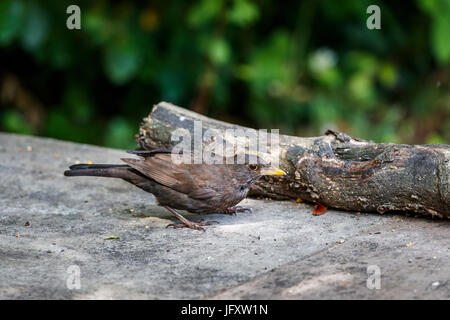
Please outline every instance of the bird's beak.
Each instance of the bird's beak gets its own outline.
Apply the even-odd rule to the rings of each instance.
[[[278,169],[274,169],[270,168],[271,169],[264,170],[263,169],[261,173],[264,175],[279,175],[283,176],[287,174],[282,170],[277,168]]]

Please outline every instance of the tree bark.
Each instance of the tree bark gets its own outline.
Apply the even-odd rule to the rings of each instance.
[[[249,195],[269,197],[277,199],[300,199],[313,202],[318,202],[326,206],[353,211],[377,212],[382,213],[389,211],[411,211],[423,214],[450,218],[450,145],[410,145],[387,143],[376,143],[351,137],[343,133],[328,130],[324,136],[304,138],[284,135],[280,135],[280,168],[287,172],[287,176],[263,177],[255,183]],[[170,147],[178,143],[171,141],[171,133],[178,128],[185,128],[192,133],[195,120],[202,120],[203,130],[212,129],[224,130],[231,128],[246,128],[209,118],[165,102],[155,105],[150,115],[142,122],[136,139],[141,147],[148,150],[161,147]]]

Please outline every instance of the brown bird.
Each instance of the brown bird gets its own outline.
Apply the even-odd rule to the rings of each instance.
[[[149,151],[128,151],[133,154],[138,155],[142,159],[122,158],[126,165],[100,164],[79,164],[70,166],[70,170],[64,172],[64,176],[94,176],[120,178],[154,195],[159,205],[164,207],[178,218],[183,223],[176,225],[168,225],[176,228],[187,227],[192,229],[205,230],[201,227],[212,223],[210,222],[194,222],[187,219],[174,209],[184,210],[194,213],[215,213],[220,212],[233,215],[237,212],[252,211],[247,208],[235,206],[247,196],[251,185],[257,178],[263,175],[286,175],[282,170],[270,168],[266,165],[255,163],[249,163],[247,155],[245,164],[227,164],[225,159],[223,164],[177,164],[172,161],[171,151],[167,149],[159,149]]]

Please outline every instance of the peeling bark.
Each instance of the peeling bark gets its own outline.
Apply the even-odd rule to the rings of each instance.
[[[382,213],[389,211],[411,211],[424,214],[450,218],[450,145],[410,145],[387,143],[376,143],[354,138],[342,133],[329,130],[324,136],[306,138],[280,135],[280,167],[288,174],[283,177],[264,177],[254,184],[250,194],[256,196],[263,196],[278,199],[298,199],[320,203],[326,206],[354,211],[372,211]],[[136,139],[143,149],[149,149],[174,146],[177,142],[171,142],[171,133],[178,128],[185,128],[192,133],[195,120],[202,120],[203,130],[211,129],[246,128],[209,118],[162,101],[153,108],[152,112],[142,123]]]

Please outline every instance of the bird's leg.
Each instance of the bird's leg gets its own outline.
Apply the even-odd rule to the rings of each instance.
[[[165,227],[172,227],[176,229],[179,228],[185,228],[185,227],[197,230],[204,230],[203,226],[211,225],[211,224],[216,221],[198,222],[194,222],[187,219],[180,214],[175,210],[167,206],[164,206],[167,210],[176,216],[182,223],[180,224],[170,224]]]
[[[250,208],[239,206],[236,206],[228,208],[223,211],[224,214],[234,215],[239,212],[244,212],[248,211],[250,214],[252,211],[252,209]]]

